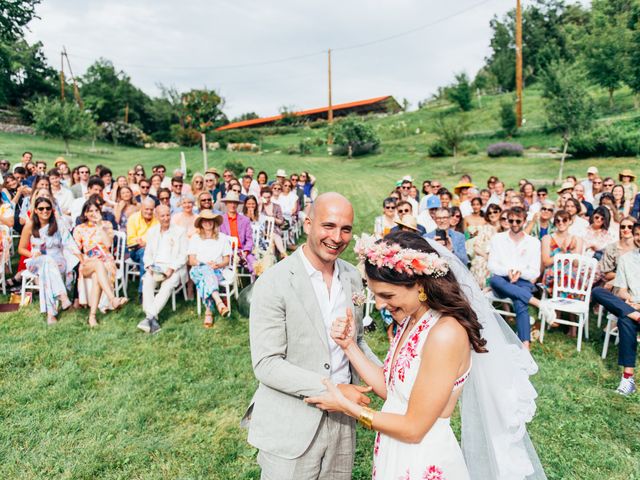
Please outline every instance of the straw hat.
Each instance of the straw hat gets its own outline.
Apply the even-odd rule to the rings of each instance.
[[[278,169],[276,173],[276,177],[286,177],[286,173],[284,169]]]
[[[205,175],[207,173],[211,173],[215,175],[216,175],[219,179],[220,175],[216,168],[212,167],[210,167],[205,171]]]
[[[599,173],[598,168],[594,166],[590,166],[587,170],[587,174],[595,174],[597,175]]]
[[[635,180],[636,176],[630,169],[625,169],[619,173],[619,180],[622,181],[622,177],[628,176],[626,177],[631,177],[632,180]]]
[[[232,191],[229,191],[226,195],[221,201],[224,203],[241,203],[239,196],[236,192]]]
[[[406,214],[399,219],[394,222],[397,226],[408,228],[416,232],[420,232],[419,231],[416,218],[412,215]]]
[[[61,157],[57,157],[54,163],[54,167],[56,167],[56,168],[61,164],[63,163],[68,166],[68,163],[64,157],[60,156]]]
[[[571,182],[563,182],[561,187],[557,190],[558,195],[559,194],[566,190],[573,190],[574,186],[575,185]]]
[[[216,225],[219,226],[223,223],[223,219],[221,215],[213,213],[213,211],[206,209],[201,211],[195,220],[194,224],[197,229],[200,229],[203,220],[213,220]]]
[[[457,195],[459,195],[461,189],[466,188],[473,188],[476,186],[475,185],[469,182],[459,182],[454,188],[454,193]]]

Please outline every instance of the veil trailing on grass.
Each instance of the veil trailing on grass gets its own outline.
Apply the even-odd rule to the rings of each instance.
[[[536,409],[535,399],[537,394],[528,377],[537,372],[537,366],[530,354],[500,315],[496,313],[468,270],[451,252],[432,240],[428,240],[430,244],[449,263],[450,268],[483,327],[481,333],[487,344],[488,353],[472,353],[473,368],[462,393],[461,404],[462,437],[461,445],[471,480],[544,480],[546,476],[526,429],[526,424],[532,420]]]

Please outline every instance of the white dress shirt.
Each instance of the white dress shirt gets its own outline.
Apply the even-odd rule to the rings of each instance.
[[[304,253],[304,249],[309,247],[304,246],[298,249],[304,266],[313,287],[316,298],[318,302],[326,329],[331,361],[331,379],[333,383],[338,384],[342,383],[347,384],[351,382],[351,377],[348,360],[341,348],[336,344],[330,336],[330,332],[333,321],[338,317],[346,317],[346,309],[351,307],[350,299],[347,299],[341,282],[339,278],[339,273],[337,265],[334,268],[333,276],[331,284],[331,291],[329,292],[321,272],[312,265]]]
[[[537,238],[524,234],[520,241],[516,242],[512,239],[509,231],[494,234],[490,242],[490,246],[488,262],[488,269],[492,274],[500,276],[508,276],[510,270],[516,270],[520,272],[520,277],[533,283],[540,274],[541,252],[541,243]]]

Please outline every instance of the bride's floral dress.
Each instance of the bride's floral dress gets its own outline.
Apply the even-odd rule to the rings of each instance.
[[[377,434],[374,447],[374,463],[372,479],[377,480],[468,480],[469,476],[462,452],[450,425],[450,418],[438,418],[421,442],[414,444],[405,443],[380,433]],[[405,321],[402,327],[398,329],[384,364],[384,371],[387,388],[387,398],[382,409],[385,413],[406,414],[409,399],[421,362],[421,353],[430,330],[440,318],[440,313],[430,310],[414,325],[407,339],[397,355],[395,363],[391,365],[400,338],[409,322]],[[462,386],[470,373],[470,369],[455,382],[454,391]]]

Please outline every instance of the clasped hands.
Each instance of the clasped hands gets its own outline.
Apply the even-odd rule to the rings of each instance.
[[[513,269],[508,271],[508,277],[510,282],[512,283],[516,283],[520,277],[521,276],[521,272],[519,270]]]

